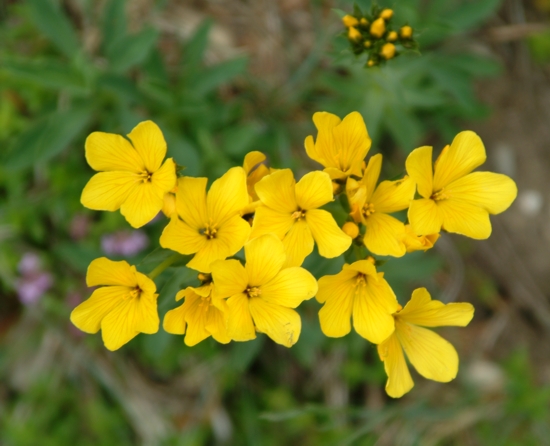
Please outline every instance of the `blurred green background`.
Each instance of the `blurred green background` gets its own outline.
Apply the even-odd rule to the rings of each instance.
[[[367,70],[350,55],[335,8],[352,11],[352,2],[311,0],[213,0],[182,2],[174,0],[5,0],[0,3],[0,445],[253,445],[550,445],[550,285],[547,279],[550,263],[549,191],[550,35],[548,0],[418,0],[378,1],[381,6],[394,8],[396,24],[411,24],[418,36],[422,54],[402,55],[384,67]],[[80,206],[80,192],[93,173],[84,160],[83,142],[92,130],[126,134],[140,121],[151,118],[163,129],[171,156],[191,174],[216,178],[254,149],[267,153],[271,167],[291,167],[298,176],[317,166],[304,155],[303,140],[315,131],[310,116],[321,109],[342,116],[357,109],[364,117],[374,145],[370,152],[385,154],[384,178],[401,174],[407,153],[421,145],[433,145],[438,152],[459,130],[475,129],[487,144],[488,168],[511,175],[519,184],[519,199],[506,214],[493,218],[494,232],[489,241],[475,242],[458,237],[443,237],[432,252],[389,261],[382,269],[403,304],[414,287],[426,286],[435,298],[473,302],[477,314],[468,328],[440,330],[461,354],[459,378],[449,384],[430,383],[414,374],[415,388],[399,401],[384,395],[385,374],[374,347],[353,333],[342,339],[327,339],[320,331],[315,300],[301,306],[303,329],[299,343],[288,350],[261,336],[255,341],[222,346],[209,339],[189,349],[177,335],[141,335],[114,354],[104,349],[99,336],[84,335],[69,324],[69,312],[89,295],[84,279],[87,266],[95,257],[125,258],[137,265],[156,245],[165,222],[162,218],[134,232],[118,213],[92,212]],[[158,280],[160,316],[175,306],[174,293],[195,280],[193,271],[169,268]],[[344,260],[328,261],[314,254],[303,265],[318,277],[338,270]]]

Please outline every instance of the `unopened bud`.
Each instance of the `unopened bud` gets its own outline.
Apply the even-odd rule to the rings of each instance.
[[[364,26],[368,25],[369,23],[367,19],[363,17],[363,18],[360,19],[360,24]]]
[[[370,34],[375,37],[378,38],[382,37],[385,32],[386,28],[385,21],[381,18],[377,18],[371,25],[370,30]]]
[[[368,40],[364,42],[364,47],[366,48],[370,48],[372,46],[372,42]]]
[[[393,10],[391,9],[384,9],[380,14],[380,16],[379,17],[385,20],[389,20],[392,18],[393,14]]]
[[[368,61],[367,64],[368,67],[372,67],[376,65],[376,62],[375,61],[371,59],[371,60]]]
[[[406,25],[401,28],[400,33],[401,38],[406,39],[411,39],[412,37],[413,30],[412,29],[410,26]]]
[[[392,31],[388,34],[387,39],[387,41],[392,42],[396,41],[398,37],[398,36],[397,32],[393,31]]]
[[[395,56],[396,52],[396,50],[395,46],[391,43],[388,43],[384,44],[379,54],[387,60],[391,59]]]
[[[361,38],[361,34],[357,29],[352,26],[348,28],[348,36],[349,40],[356,41],[360,39]]]
[[[353,239],[355,239],[359,234],[359,227],[353,222],[346,222],[343,226],[342,228],[343,232],[349,236]]]
[[[376,259],[375,261],[374,257],[370,256],[368,256],[366,260],[373,264],[374,265],[376,265]]]
[[[357,26],[359,23],[359,21],[354,17],[350,15],[347,15],[342,18],[343,25],[347,27]]]

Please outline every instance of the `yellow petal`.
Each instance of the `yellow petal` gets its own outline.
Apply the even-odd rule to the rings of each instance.
[[[411,177],[405,177],[404,179],[393,181],[383,181],[376,189],[370,200],[377,212],[388,214],[400,211],[408,208],[414,197],[415,191],[415,183]]]
[[[145,167],[144,162],[132,146],[129,141],[119,135],[101,132],[93,132],[87,138],[85,144],[85,155],[88,163],[95,171],[127,171],[137,173],[144,171]]]
[[[176,193],[176,208],[179,215],[190,227],[198,231],[205,228],[208,221],[206,206],[206,187],[208,179],[206,178],[180,177],[178,180],[178,189]]]
[[[169,192],[164,195],[162,212],[165,216],[169,218],[174,214],[176,213],[176,198],[175,194]]]
[[[166,155],[167,147],[166,142],[160,129],[153,121],[144,121],[135,126],[128,136],[132,142],[135,149],[144,162],[147,171],[152,172],[157,171]]]
[[[350,323],[355,292],[356,271],[343,271],[338,274],[333,276],[324,276],[319,281],[319,290],[317,296],[317,300],[325,304],[319,312],[319,318],[322,331],[327,337],[341,337],[347,335],[351,329]]]
[[[313,209],[306,212],[306,221],[310,229],[312,236],[317,244],[320,255],[327,258],[333,258],[338,256],[345,252],[351,245],[352,239],[342,231],[330,213],[326,211],[317,209]]]
[[[409,155],[406,161],[406,169],[409,176],[416,182],[418,193],[425,198],[430,198],[434,191],[433,186],[432,147],[428,146],[423,146],[412,151]]]
[[[185,316],[187,324],[187,330],[184,342],[187,346],[191,347],[199,343],[210,336],[210,332],[206,331],[206,326],[208,314],[211,310],[211,307],[208,301],[204,301],[201,297],[194,293],[191,296],[187,297],[184,306],[186,306],[186,312]]]
[[[221,298],[229,297],[244,292],[248,286],[248,276],[246,270],[238,260],[231,259],[233,260],[217,261],[212,264],[212,276],[215,287],[215,295]]]
[[[274,341],[279,344],[290,347],[298,341],[301,330],[301,320],[299,314],[294,310],[271,303],[265,301],[261,298],[252,298],[249,302],[250,311],[256,327],[258,331],[266,334]]]
[[[311,231],[306,221],[301,219],[295,222],[283,240],[285,251],[287,256],[286,260],[285,267],[301,266],[305,258],[313,251],[314,241]]]
[[[299,267],[290,267],[282,270],[271,280],[261,286],[261,297],[264,301],[279,305],[286,307],[295,308],[300,305],[303,301],[312,298],[317,292],[318,287],[315,278],[306,270]]]
[[[423,235],[432,234],[440,232],[443,221],[443,217],[438,206],[434,200],[428,199],[420,199],[411,201],[408,212],[408,218],[414,233],[417,235]]]
[[[335,161],[334,156],[336,153],[333,140],[333,130],[341,121],[339,117],[333,114],[326,112],[316,112],[313,116],[313,120],[318,132],[318,134],[314,145],[312,145],[313,139],[311,136],[306,139],[306,151],[309,157],[313,159],[326,167],[338,167]]]
[[[163,328],[166,332],[177,335],[181,335],[185,334],[186,328],[186,320],[185,322],[186,309],[183,304],[176,308],[167,312],[163,320]]]
[[[208,311],[206,325],[206,329],[212,336],[216,341],[225,344],[229,343],[232,340],[227,332],[225,321],[225,314],[216,307],[212,305]]]
[[[286,259],[286,255],[284,250],[284,246],[280,239],[272,234],[266,234],[250,242],[245,245],[245,251],[246,263],[245,268],[248,274],[249,281],[249,285],[253,286],[257,286],[265,284],[274,278],[281,269]]]
[[[225,221],[239,214],[248,204],[248,195],[246,183],[246,173],[242,167],[235,167],[230,169],[220,178],[213,182],[207,195],[207,212],[213,226],[218,226],[223,225]]]
[[[322,158],[320,154],[316,144],[315,145],[314,139],[312,135],[310,135],[306,137],[304,144],[307,155],[313,160],[316,161],[324,166],[326,163],[326,159]]]
[[[397,338],[396,334],[392,334],[388,339],[378,346],[378,351],[380,358],[384,363],[384,367],[388,378],[385,388],[387,394],[393,398],[399,398],[411,390],[414,384],[407,365],[402,348]]]
[[[95,290],[89,298],[80,304],[71,312],[70,319],[73,324],[82,331],[93,334],[98,332],[101,327],[101,322],[105,316],[109,313],[128,296],[130,289],[124,286],[107,286]]]
[[[474,172],[455,181],[445,188],[445,192],[454,199],[482,207],[492,214],[498,214],[506,210],[516,198],[517,194],[517,187],[514,181],[505,175],[489,172]]]
[[[291,214],[297,210],[298,206],[296,201],[295,186],[295,182],[293,174],[290,169],[282,169],[271,174],[265,177],[255,185],[255,189],[259,197],[264,205],[274,210],[279,212]]]
[[[376,154],[371,157],[366,168],[361,182],[366,189],[365,194],[366,192],[365,199],[370,201],[370,199],[375,191],[381,170],[382,163],[383,157],[381,154]]]
[[[249,306],[249,300],[247,296],[241,293],[242,294],[235,294],[227,300],[227,311],[225,315],[226,325],[228,334],[231,339],[237,341],[248,341],[256,338],[255,330]]]
[[[160,198],[163,198],[166,193],[170,191],[176,186],[177,182],[176,171],[176,167],[175,163],[172,158],[168,158],[160,168],[155,172],[153,174],[151,178],[151,183],[156,190]]]
[[[439,233],[426,235],[418,236],[414,233],[411,224],[406,224],[405,227],[405,233],[402,240],[405,245],[407,249],[407,254],[416,251],[421,250],[425,251],[432,248],[438,239],[439,237]]]
[[[343,271],[353,271],[356,276],[358,272],[371,278],[376,281],[378,280],[378,274],[374,265],[371,261],[367,260],[361,260],[353,263],[349,265],[344,263]]]
[[[149,295],[142,293],[138,300],[137,311],[137,330],[142,333],[151,334],[158,332],[160,322],[157,307],[157,301],[158,295]]]
[[[296,201],[301,210],[306,210],[315,209],[333,200],[333,189],[332,182],[329,175],[327,173],[319,171],[315,171],[304,175],[300,181],[295,185]]]
[[[206,239],[206,242],[187,265],[190,268],[203,272],[211,272],[211,263],[217,260],[222,260],[237,253],[244,245],[250,234],[250,225],[237,214],[224,223],[218,230],[215,238],[210,239]]]
[[[477,206],[464,202],[452,199],[443,200],[438,203],[438,207],[442,217],[443,223],[442,228],[449,232],[461,234],[474,239],[485,239],[489,237],[492,230],[488,211]]]
[[[448,382],[455,378],[458,371],[458,365],[459,361],[457,352],[451,344],[433,331],[397,320],[396,323],[396,334],[410,362],[421,375],[426,378],[441,382]]]
[[[433,190],[438,191],[452,182],[468,174],[474,169],[484,163],[486,159],[485,149],[483,143],[478,135],[471,131],[462,131],[454,139],[450,147],[447,147],[440,155],[436,163],[434,177]]]
[[[393,333],[395,326],[392,314],[399,308],[397,300],[393,291],[385,279],[379,277],[379,281],[374,281],[369,277],[364,279],[356,285],[356,290],[353,305],[353,324],[357,333],[369,341],[376,344],[381,343]]]
[[[398,318],[406,322],[427,327],[452,326],[467,326],[473,317],[474,307],[469,303],[453,303],[445,304],[436,300],[432,300],[430,295],[425,288],[418,288],[413,291],[411,299],[398,314]]]
[[[261,152],[257,151],[253,151],[246,154],[244,160],[243,167],[247,175],[256,167],[261,163],[263,163],[266,159],[266,155]]]
[[[172,214],[170,221],[163,231],[160,238],[160,245],[164,248],[170,249],[184,255],[193,254],[204,248],[207,243],[206,237],[202,235],[195,229],[191,227],[186,223],[180,220],[176,214]]]
[[[366,232],[364,238],[364,245],[373,253],[379,255],[387,255],[397,257],[403,256],[406,252],[406,247],[402,240],[405,232],[404,224],[395,218],[386,214],[375,212],[374,214],[365,219]]]
[[[369,151],[371,144],[371,140],[369,136],[362,116],[357,112],[352,112],[345,117],[340,124],[334,127],[333,132],[334,142],[339,158],[340,166],[343,170],[347,170],[354,161],[362,161]]]
[[[163,193],[159,196],[158,192],[152,183],[138,183],[133,189],[131,193],[122,205],[120,209],[121,213],[132,227],[138,228],[150,222],[161,210],[164,204]]]
[[[253,239],[269,233],[274,234],[281,239],[286,235],[294,223],[295,220],[290,213],[283,213],[264,206],[260,206],[256,210],[252,226],[251,239]]]
[[[103,257],[91,261],[87,271],[86,282],[88,287],[103,285],[121,285],[131,288],[137,286],[136,272],[135,267],[130,266],[126,261],[113,261]]]
[[[101,172],[94,175],[86,185],[81,196],[81,201],[82,205],[90,209],[108,211],[115,211],[119,209],[138,185],[139,179],[136,174],[130,172],[114,171],[112,172]]]

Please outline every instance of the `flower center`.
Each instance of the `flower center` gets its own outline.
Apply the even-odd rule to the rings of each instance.
[[[146,170],[145,170],[139,174],[140,178],[143,183],[147,183],[151,182],[153,173],[150,172]]]
[[[439,201],[444,200],[449,198],[449,196],[443,191],[445,190],[441,190],[439,191],[434,193],[430,198],[435,201]]]
[[[199,309],[201,309],[205,312],[207,312],[209,310],[211,303],[211,296],[209,295],[205,297],[203,296],[201,296],[201,301],[198,306],[199,306]]]
[[[208,226],[198,232],[200,232],[201,235],[203,235],[208,239],[212,239],[216,238],[217,231],[215,228]]]
[[[362,213],[365,218],[366,218],[375,213],[374,203],[367,203],[363,206],[362,211]]]
[[[258,287],[254,287],[256,286],[251,287],[249,286],[245,291],[249,298],[255,298],[260,296],[261,294],[261,289]]]
[[[135,287],[131,289],[129,293],[126,295],[124,299],[130,299],[139,298],[142,292],[141,288],[139,286],[135,286]]]
[[[306,211],[299,208],[298,209],[298,210],[293,213],[292,216],[293,219],[300,220],[306,217]]]

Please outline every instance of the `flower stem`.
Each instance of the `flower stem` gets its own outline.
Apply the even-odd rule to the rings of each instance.
[[[178,253],[175,253],[171,255],[171,256],[167,258],[157,266],[148,274],[146,275],[152,280],[153,280],[157,277],[165,270],[174,263],[178,260],[181,259],[182,255]]]

